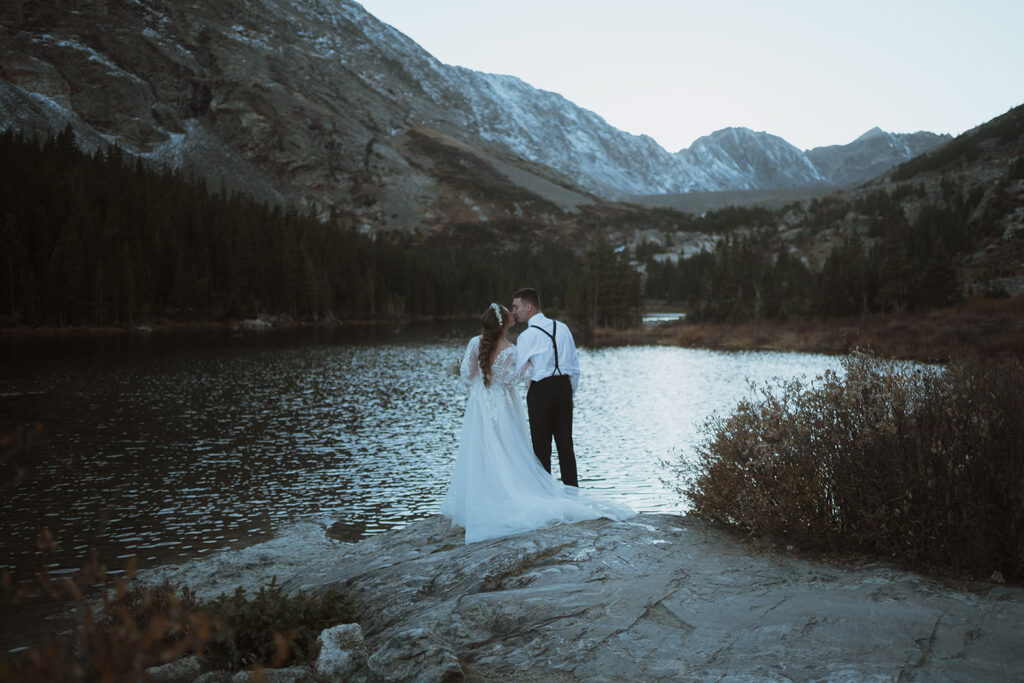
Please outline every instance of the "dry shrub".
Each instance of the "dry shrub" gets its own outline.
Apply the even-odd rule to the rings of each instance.
[[[129,585],[119,580],[112,595],[106,596],[97,617],[87,606],[83,607],[77,634],[77,643],[87,680],[132,680],[141,678],[146,668],[168,662],[201,649],[211,632],[211,616],[197,609],[194,592],[187,587],[165,582],[156,586]]]
[[[843,358],[844,374],[828,372],[809,386],[797,381],[759,388],[727,417],[715,416],[707,421],[696,462],[675,464],[676,490],[691,500],[695,515],[734,526],[751,535],[775,537],[808,550],[866,553],[893,559],[909,567],[986,578],[996,569],[1011,581],[1024,582],[1024,366],[1017,359],[966,360],[940,369],[912,366],[855,353]]]
[[[97,573],[92,562],[71,581],[48,581],[44,590],[53,597],[70,597],[78,602],[78,622],[71,642],[51,641],[29,650],[24,660],[0,671],[0,679],[31,681],[121,681],[142,680],[146,668],[171,661],[191,652],[199,651],[210,636],[211,617],[197,609],[194,593],[187,587],[165,582],[153,587],[130,585],[121,578],[114,580],[112,589],[97,602],[87,597],[86,590],[98,578],[102,579],[102,567]]]
[[[359,621],[351,600],[337,589],[286,594],[274,582],[260,589],[250,599],[241,587],[232,595],[224,594],[205,604],[197,604],[195,592],[186,586],[165,582],[157,586],[131,585],[119,578],[99,604],[92,603],[75,583],[68,582],[62,587],[51,581],[46,589],[55,594],[64,591],[79,601],[79,618],[72,642],[52,641],[31,649],[22,662],[0,664],[0,680],[25,681],[144,681],[146,669],[195,653],[207,669],[272,668],[316,659],[318,634],[326,627]]]

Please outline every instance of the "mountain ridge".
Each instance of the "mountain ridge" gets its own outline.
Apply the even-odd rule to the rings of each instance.
[[[466,191],[430,174],[431,160],[408,152],[413,127],[425,127],[473,148],[478,159],[495,159],[532,177],[571,187],[581,196],[616,200],[634,194],[761,189],[838,184],[819,168],[824,163],[848,180],[890,165],[920,147],[931,149],[947,138],[930,134],[916,146],[896,145],[885,149],[882,162],[860,147],[834,146],[814,158],[778,137],[745,129],[721,129],[672,154],[648,136],[623,132],[557,93],[536,89],[515,76],[488,74],[442,63],[413,41],[348,0],[294,2],[226,0],[214,7],[193,6],[179,0],[143,5],[84,4],[76,11],[27,0],[0,8],[0,108],[5,126],[53,134],[59,124],[71,124],[85,146],[117,145],[134,154],[193,172],[212,183],[327,215],[343,210],[359,225],[422,228],[438,223]],[[473,213],[474,202],[462,201],[457,214]],[[504,206],[492,212],[520,211],[522,207]]]

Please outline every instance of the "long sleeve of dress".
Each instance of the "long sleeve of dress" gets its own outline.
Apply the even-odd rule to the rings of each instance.
[[[468,344],[460,366],[460,379],[463,389],[468,391],[474,379],[479,375],[480,371],[478,359],[479,336],[471,339]]]

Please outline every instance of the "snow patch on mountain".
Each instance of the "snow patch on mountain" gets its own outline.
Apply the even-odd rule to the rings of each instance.
[[[595,113],[578,106],[556,93],[537,89],[513,76],[482,73],[461,67],[442,64],[409,38],[372,16],[354,2],[342,1],[335,5],[334,26],[349,22],[371,46],[341,45],[350,55],[363,49],[404,71],[399,78],[415,85],[403,93],[414,117],[440,128],[452,123],[490,142],[499,143],[523,158],[550,166],[592,192],[607,196],[746,189],[769,189],[834,183],[805,153],[777,136],[744,128],[726,128],[696,141],[691,147],[671,154],[648,136],[635,135],[616,129]],[[366,78],[379,87],[394,86],[395,74],[381,71],[376,62],[376,78]],[[311,6],[323,7],[311,0]]]

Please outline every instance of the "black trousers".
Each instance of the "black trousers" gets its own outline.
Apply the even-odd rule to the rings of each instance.
[[[547,471],[551,473],[552,436],[557,448],[562,484],[578,487],[577,470],[572,439],[572,390],[570,378],[564,375],[557,375],[537,382],[532,382],[527,393],[527,404],[533,449],[538,459]]]

